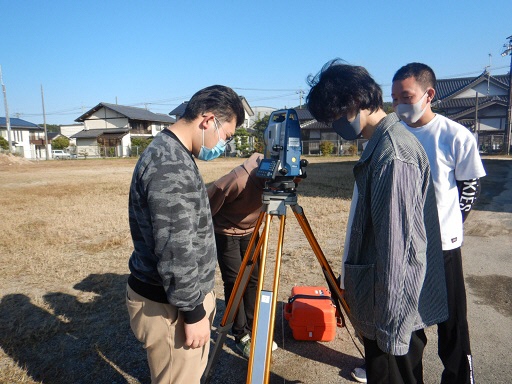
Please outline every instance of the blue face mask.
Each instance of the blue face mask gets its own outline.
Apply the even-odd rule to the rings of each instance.
[[[220,138],[219,129],[215,120],[214,119],[214,123],[219,137],[219,140],[216,145],[212,148],[208,148],[204,146],[204,129],[203,132],[203,137],[202,139],[203,143],[197,158],[204,161],[209,161],[219,157],[223,154],[226,148],[226,142]]]

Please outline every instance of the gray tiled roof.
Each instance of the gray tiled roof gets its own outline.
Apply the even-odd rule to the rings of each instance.
[[[188,101],[186,102],[184,102],[170,112],[169,111],[169,115],[174,116],[175,116],[178,118],[182,116],[184,114]]]
[[[314,118],[311,113],[307,108],[298,108],[294,110],[298,113],[297,114],[300,122],[301,121],[302,122],[306,120],[313,120]]]
[[[437,109],[441,109],[464,108],[475,107],[476,103],[476,98],[458,98],[443,100],[438,100],[432,105]],[[507,106],[508,100],[508,96],[499,96],[494,96],[479,97],[478,102],[479,106],[491,102],[495,102]]]
[[[47,132],[47,136],[50,141],[58,137],[58,136],[62,136],[65,137],[58,132]]]
[[[38,130],[44,130],[44,128],[37,125],[33,123],[17,118],[10,118],[9,120],[11,129],[17,129]],[[0,128],[5,128],[6,130],[7,126],[6,117],[0,117]]]
[[[442,100],[447,98],[464,89],[469,87],[474,84],[483,80],[487,82],[488,72],[483,72],[480,76],[476,77],[469,77],[437,80],[436,91],[434,102],[440,99]],[[490,80],[492,83],[505,88],[508,88],[509,80],[509,74],[502,75],[490,76]]]
[[[174,116],[178,119],[184,114],[188,101],[185,101],[170,112],[169,111],[169,115]],[[250,116],[251,116],[255,115],[252,109],[247,101],[244,96],[239,96],[240,100],[241,100],[244,107],[245,112]]]
[[[102,102],[75,120],[78,122],[82,122],[95,112],[104,107],[112,110],[132,120],[137,120],[155,122],[161,122],[174,123],[175,119],[165,114],[154,113],[146,109],[142,108],[132,107],[115,104],[106,103]]]
[[[436,110],[442,113],[446,116],[457,121],[463,118],[469,118],[474,121],[473,117],[476,109],[476,98],[465,98],[463,99],[448,99],[436,105]],[[491,96],[489,97],[485,97],[479,98],[478,103],[479,109],[483,109],[491,105],[496,104],[502,105],[506,107],[508,106],[508,97],[500,96]]]
[[[71,138],[79,139],[92,138],[96,138],[103,134],[103,133],[116,134],[128,133],[129,129],[91,129],[87,130],[83,130],[71,136]]]

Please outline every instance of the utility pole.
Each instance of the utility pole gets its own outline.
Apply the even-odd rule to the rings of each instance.
[[[44,96],[43,87],[41,83],[41,87],[42,105],[43,112],[44,128],[45,144],[46,156],[46,160],[48,160],[50,159],[49,155],[48,142],[47,128],[46,123],[45,106],[44,101]]]
[[[510,138],[512,130],[512,35],[506,38],[509,40],[508,44],[503,44],[505,49],[500,56],[504,57],[510,54],[511,60],[509,72],[509,88],[508,109],[507,124],[504,143],[506,147],[506,154],[509,155],[510,153]]]
[[[3,82],[1,67],[0,65],[0,81],[2,86],[4,99],[4,103],[6,119],[6,123],[8,139],[9,153],[13,153],[11,134],[11,130],[9,114],[8,107],[6,92],[6,88]]]
[[[300,102],[299,107],[301,110],[302,106],[302,101],[304,93],[305,93],[304,90],[301,89],[296,92],[298,95],[299,93],[299,100]]]

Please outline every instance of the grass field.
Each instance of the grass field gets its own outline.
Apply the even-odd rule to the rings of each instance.
[[[0,159],[0,302],[0,383],[148,383],[148,371],[143,350],[131,334],[124,301],[124,293],[128,270],[127,263],[132,249],[127,216],[128,190],[135,159],[50,161],[30,162],[4,157]],[[307,168],[308,177],[298,187],[299,203],[302,207],[314,233],[333,269],[338,272],[353,183],[352,168],[356,158],[312,157]],[[295,218],[290,213],[285,232],[279,298],[285,300],[294,284],[325,284],[317,262]],[[197,161],[206,185],[241,163],[244,159],[219,159],[208,163]],[[217,297],[222,299],[222,283],[218,272],[216,286]]]

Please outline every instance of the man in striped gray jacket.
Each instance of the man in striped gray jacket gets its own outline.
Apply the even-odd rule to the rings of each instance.
[[[351,218],[347,257],[344,263],[344,294],[350,309],[350,319],[356,330],[363,337],[368,383],[423,383],[422,356],[426,344],[425,327],[444,321],[448,315],[442,251],[434,188],[431,179],[428,159],[420,143],[400,123],[395,113],[388,115],[383,111],[382,92],[365,68],[345,64],[337,59],[326,64],[319,74],[309,78],[310,90],[307,99],[308,109],[318,121],[332,123],[334,130],[346,140],[354,140],[362,136],[369,141],[354,169],[357,190],[354,213]]]
[[[231,88],[217,85],[199,90],[187,104],[184,114],[174,125],[158,134],[143,153],[134,169],[129,198],[129,221],[134,250],[129,261],[130,275],[128,280],[126,300],[132,331],[147,351],[152,383],[198,384],[205,368],[208,358],[211,325],[215,310],[214,280],[216,264],[216,248],[210,207],[206,189],[193,156],[201,160],[210,160],[222,154],[236,127],[244,122],[244,109],[239,97]]]

